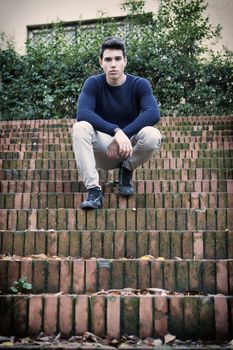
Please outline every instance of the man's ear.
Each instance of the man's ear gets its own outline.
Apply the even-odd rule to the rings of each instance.
[[[102,60],[100,56],[99,58],[99,63],[102,69]]]

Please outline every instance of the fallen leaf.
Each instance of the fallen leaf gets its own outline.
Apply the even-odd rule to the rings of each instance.
[[[166,344],[170,343],[176,339],[176,336],[170,334],[166,334],[168,335],[165,335],[164,339],[164,343]]]
[[[44,254],[43,253],[39,254],[32,255],[30,256],[34,259],[47,259],[47,256]]]
[[[140,256],[140,260],[151,260],[156,258],[151,255],[146,255],[141,257]]]
[[[8,342],[5,342],[1,343],[1,346],[14,346],[14,343],[10,342],[6,341]]]
[[[157,260],[161,260],[162,261],[166,259],[163,257],[158,257]]]

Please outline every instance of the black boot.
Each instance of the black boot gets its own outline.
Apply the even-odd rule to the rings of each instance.
[[[81,204],[81,209],[98,209],[102,208],[103,204],[103,196],[102,192],[99,187],[95,187],[88,190],[88,195],[87,199],[83,202]]]
[[[122,165],[119,169],[119,193],[123,196],[129,196],[133,194],[134,192],[134,190],[132,184],[132,178],[133,172],[129,170],[123,166]]]

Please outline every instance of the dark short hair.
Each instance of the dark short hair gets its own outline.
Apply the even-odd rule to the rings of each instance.
[[[122,39],[118,37],[108,37],[106,38],[105,38],[100,48],[99,55],[101,59],[103,58],[103,54],[106,49],[117,49],[122,50],[123,55],[124,57],[126,56],[126,52],[125,45]]]

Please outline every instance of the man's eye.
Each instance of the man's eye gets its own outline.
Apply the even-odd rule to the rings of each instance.
[[[110,62],[111,60],[111,58],[105,58],[106,63],[107,62]]]
[[[115,60],[118,61],[122,60],[122,57],[116,57]]]

